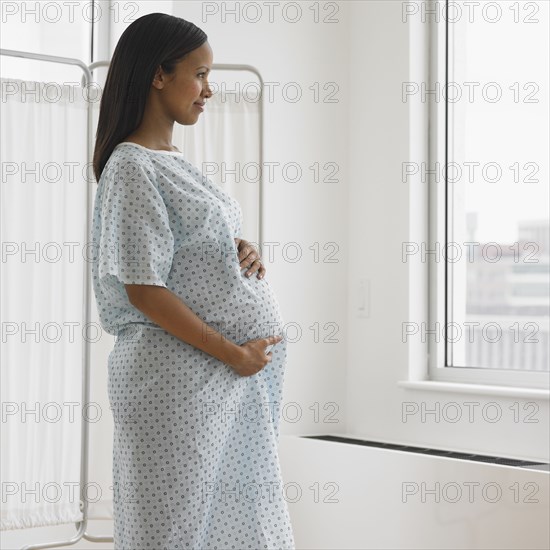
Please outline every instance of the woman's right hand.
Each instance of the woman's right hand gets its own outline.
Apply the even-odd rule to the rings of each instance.
[[[240,376],[250,376],[255,374],[262,370],[272,359],[272,352],[266,353],[266,348],[271,345],[278,343],[283,339],[283,335],[277,335],[248,341],[238,347],[240,353],[235,359],[228,363]]]

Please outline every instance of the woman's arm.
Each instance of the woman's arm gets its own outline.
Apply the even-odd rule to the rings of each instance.
[[[130,303],[155,323],[177,338],[213,356],[226,364],[232,365],[238,362],[243,352],[242,348],[215,330],[201,319],[181,300],[167,288],[160,286],[136,284],[126,284],[125,287]]]

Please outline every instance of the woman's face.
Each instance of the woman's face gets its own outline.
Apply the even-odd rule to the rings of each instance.
[[[161,102],[166,115],[178,123],[184,125],[190,125],[196,123],[202,111],[198,104],[203,104],[212,94],[208,84],[208,74],[211,70],[213,55],[210,45],[206,41],[203,45],[189,53],[185,58],[177,64],[174,73],[168,74],[160,69],[157,73],[153,86],[158,89]]]

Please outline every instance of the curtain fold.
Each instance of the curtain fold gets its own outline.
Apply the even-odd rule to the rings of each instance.
[[[0,152],[2,169],[1,202],[2,259],[1,268],[1,324],[2,328],[1,373],[2,429],[1,433],[2,491],[1,530],[25,528],[81,521],[82,517],[79,504],[80,454],[84,287],[83,273],[86,268],[83,253],[86,240],[86,102],[79,87],[1,78],[0,83],[2,91],[0,137]]]

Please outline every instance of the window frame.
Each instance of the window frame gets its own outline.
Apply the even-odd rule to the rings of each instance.
[[[550,373],[546,372],[472,367],[448,367],[448,346],[443,331],[439,331],[440,337],[438,343],[431,335],[428,339],[428,380],[436,382],[466,383],[518,388],[543,389],[547,390],[549,386]],[[438,81],[441,89],[449,82],[453,82],[450,46],[453,40],[453,26],[442,16],[437,23],[433,18],[429,18],[428,28],[429,38],[429,52],[428,89],[433,90]],[[453,104],[446,100],[434,101],[430,95],[428,106],[428,167],[447,166],[449,149],[452,145],[452,135],[448,132],[453,115]],[[445,260],[437,262],[430,253],[428,263],[428,285],[429,289],[428,322],[430,329],[437,327],[447,327],[452,304],[449,287],[452,282],[452,269]],[[448,243],[448,218],[453,213],[449,211],[447,178],[445,170],[440,183],[429,180],[428,187],[428,242],[430,250],[434,250],[438,243]],[[437,9],[436,2],[441,0],[429,0],[433,9]]]

